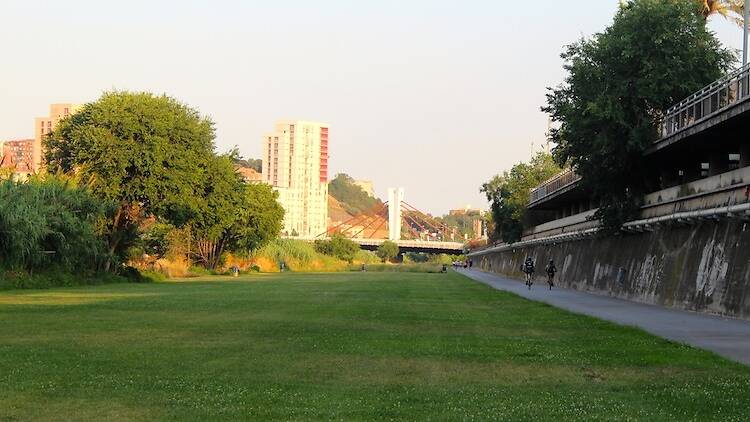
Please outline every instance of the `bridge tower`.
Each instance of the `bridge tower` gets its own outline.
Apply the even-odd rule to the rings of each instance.
[[[388,216],[389,240],[393,241],[397,241],[401,239],[401,224],[402,218],[401,205],[404,198],[404,188],[388,188]]]

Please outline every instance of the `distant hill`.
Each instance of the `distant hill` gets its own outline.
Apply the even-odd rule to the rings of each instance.
[[[331,221],[336,222],[344,222],[350,220],[355,216],[346,211],[346,210],[338,200],[334,197],[329,194],[328,197],[328,216]]]
[[[367,214],[371,214],[384,203],[379,199],[371,196],[354,183],[354,179],[347,174],[341,173],[336,176],[329,184],[329,195],[335,199],[339,207],[351,216],[355,216],[363,213]],[[329,200],[329,213],[331,210]]]

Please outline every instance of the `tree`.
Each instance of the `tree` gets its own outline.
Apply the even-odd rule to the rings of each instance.
[[[47,169],[51,172],[76,173],[97,197],[117,204],[109,223],[107,239],[110,255],[121,255],[136,237],[138,224],[147,216],[155,216],[179,226],[187,222],[196,212],[197,197],[206,173],[206,164],[213,158],[214,124],[194,110],[167,96],[157,96],[147,93],[109,92],[93,103],[85,105],[81,111],[61,121],[55,130],[45,141]]]
[[[531,190],[561,171],[555,163],[551,155],[541,151],[528,163],[520,163],[513,166],[510,171],[506,171],[503,175],[497,175],[481,186],[480,191],[485,194],[491,205],[492,219],[494,223],[494,230],[493,239],[501,239],[509,244],[520,240],[523,233],[523,223],[530,197]]]
[[[394,242],[387,240],[380,245],[377,249],[376,255],[384,262],[390,261],[396,258],[399,253],[399,249],[398,245]]]
[[[208,268],[216,268],[220,262],[222,254],[225,250],[236,252],[250,252],[259,249],[281,232],[284,211],[277,200],[278,194],[267,184],[244,184],[234,169],[234,162],[231,155],[222,155],[209,161],[207,176],[204,181],[202,197],[198,201],[198,211],[189,221],[190,227],[194,229],[198,258]]]
[[[733,62],[733,56],[705,26],[705,20],[695,2],[682,0],[629,0],[622,5],[610,27],[590,39],[583,39],[567,47],[562,55],[568,75],[564,83],[547,93],[547,105],[543,108],[560,126],[550,134],[556,143],[555,158],[560,165],[572,165],[583,178],[582,185],[604,204],[595,216],[601,219],[605,227],[616,231],[623,221],[634,216],[646,179],[640,160],[645,149],[657,138],[657,127],[665,109],[721,76]]]
[[[236,145],[230,152],[229,154],[232,158],[234,164],[241,167],[250,168],[254,170],[259,173],[263,172],[262,171],[262,159],[244,158],[240,155],[239,150]]]
[[[699,13],[707,20],[711,15],[718,14],[742,27],[743,27],[744,17],[744,0],[697,0],[700,4]]]
[[[335,233],[332,238],[327,240],[319,239],[314,242],[314,246],[316,251],[323,254],[336,257],[350,263],[354,260],[359,250],[359,245],[355,242],[345,237],[339,233]]]

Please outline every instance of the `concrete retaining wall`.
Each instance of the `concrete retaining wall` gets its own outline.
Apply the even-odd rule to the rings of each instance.
[[[635,301],[704,312],[728,315],[750,319],[750,224],[739,221],[725,220],[719,222],[708,221],[688,226],[677,225],[662,227],[656,231],[607,237],[597,237],[554,244],[538,245],[493,252],[479,252],[472,255],[474,263],[485,270],[521,278],[520,266],[528,254],[537,262],[537,278],[540,283],[544,280],[543,270],[549,260],[554,258],[558,271],[557,283],[567,287],[610,295]]]

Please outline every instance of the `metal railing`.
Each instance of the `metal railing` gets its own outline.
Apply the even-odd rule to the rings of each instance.
[[[668,109],[660,125],[660,138],[656,142],[675,134],[701,122],[714,115],[727,109],[740,102],[750,98],[750,64],[731,73],[696,92]],[[548,180],[531,191],[530,204],[536,203],[562,189],[577,182],[581,179],[573,170],[569,169]]]
[[[562,189],[579,181],[581,178],[573,169],[567,169],[543,183],[531,191],[530,200],[530,204],[537,202],[554,193]]]
[[[656,142],[688,128],[729,107],[745,99],[750,97],[750,65],[741,68],[714,82],[668,109],[660,127],[661,138]]]

